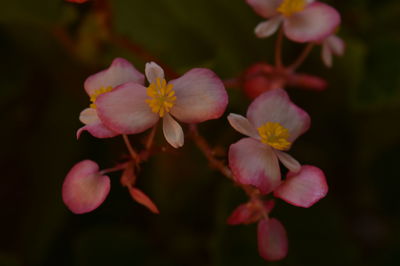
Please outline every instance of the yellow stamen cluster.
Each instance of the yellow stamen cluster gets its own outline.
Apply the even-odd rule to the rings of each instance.
[[[278,123],[274,122],[267,122],[267,123],[258,128],[258,132],[261,138],[262,143],[266,144],[278,150],[285,150],[289,148],[291,144],[288,140],[289,136],[289,134],[288,130]]]
[[[90,108],[96,108],[96,106],[95,102],[98,96],[107,92],[109,92],[114,89],[113,88],[112,86],[107,86],[109,87],[101,87],[100,89],[96,89],[92,95],[90,95],[90,100],[92,103],[90,104]]]
[[[277,10],[279,12],[285,16],[290,16],[293,14],[301,11],[304,10],[304,9],[306,5],[306,0],[284,0]]]
[[[156,78],[156,82],[151,83],[147,90],[147,95],[151,98],[146,100],[146,102],[151,108],[152,112],[157,113],[161,117],[168,113],[175,103],[176,99],[175,92],[173,89],[173,84],[167,84],[165,79]]]

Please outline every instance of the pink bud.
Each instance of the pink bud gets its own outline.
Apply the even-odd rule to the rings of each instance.
[[[243,80],[243,87],[246,94],[250,99],[254,99],[262,93],[269,90],[276,88],[283,87],[284,83],[283,76],[276,71],[273,66],[265,63],[257,63],[248,68],[244,74]]]
[[[294,74],[289,76],[287,80],[288,84],[288,86],[294,87],[311,90],[317,91],[321,91],[326,89],[327,85],[327,82],[323,79],[319,77],[311,75],[305,74]]]
[[[227,224],[231,225],[248,224],[253,223],[257,221],[261,218],[261,214],[259,210],[253,203],[249,202],[248,203],[239,205],[232,213],[227,220]]]
[[[62,189],[62,197],[65,204],[73,213],[78,214],[86,213],[92,211],[102,204],[110,190],[110,180],[108,176],[102,175],[99,171],[99,166],[94,162],[90,160],[84,160],[74,165],[65,178]]]
[[[275,261],[283,259],[287,255],[288,251],[288,242],[286,230],[283,226],[277,219],[272,218],[270,219],[265,219],[261,220],[258,224],[258,232],[257,230],[258,238],[258,248],[260,256],[269,261]]]

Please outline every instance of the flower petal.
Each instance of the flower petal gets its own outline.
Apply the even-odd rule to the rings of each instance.
[[[84,88],[88,95],[93,95],[94,91],[103,87],[108,87],[110,86],[114,88],[117,86],[127,82],[133,82],[141,84],[144,84],[144,75],[135,68],[126,60],[122,58],[115,58],[109,68],[106,69],[88,77],[84,83]]]
[[[274,150],[278,158],[285,167],[290,171],[296,173],[300,171],[301,167],[300,163],[290,155],[288,153],[277,150]]]
[[[304,165],[299,173],[293,173],[289,172],[286,179],[274,192],[274,196],[278,197],[291,204],[296,206],[301,207],[307,208],[311,206],[322,198],[325,197],[328,191],[328,187],[325,176],[322,170],[316,167],[308,165]]]
[[[252,185],[258,188],[263,194],[267,194],[276,188],[280,183],[280,179],[281,177],[278,159],[272,149],[258,141],[251,138],[243,138],[229,147],[229,165],[237,181],[242,184]]]
[[[338,56],[342,56],[344,53],[345,48],[345,44],[343,40],[337,36],[336,35],[332,35],[328,37],[324,42],[328,42],[327,43],[333,53]]]
[[[265,18],[268,18],[273,16],[277,14],[277,9],[283,0],[246,0],[247,4],[251,6],[254,11],[259,15]]]
[[[293,41],[304,43],[302,42],[318,41],[325,38],[333,33],[333,32],[340,23],[340,16],[338,12],[332,7],[323,3],[316,2],[307,6],[304,10],[294,14],[291,16],[286,18],[284,22],[284,31],[286,36]]]
[[[138,189],[134,187],[130,187],[129,190],[130,194],[134,200],[140,204],[141,204],[146,207],[152,212],[156,214],[158,214],[160,213],[156,205],[155,204],[145,193]]]
[[[247,111],[247,116],[251,123],[258,128],[267,122],[278,122],[289,131],[289,141],[292,142],[299,136],[308,130],[310,123],[310,118],[307,113],[292,102],[286,92],[282,89],[273,89],[262,94],[255,99],[250,105]]]
[[[326,67],[331,67],[332,65],[332,52],[331,48],[330,48],[328,43],[324,42],[323,42],[322,46],[322,50],[321,54],[322,60]]]
[[[146,63],[145,70],[146,76],[149,83],[155,83],[157,79],[157,78],[164,79],[164,72],[162,68],[157,64],[154,62],[148,62],[150,63]]]
[[[147,97],[146,90],[144,86],[134,83],[125,83],[112,91],[101,95],[97,98],[96,103],[98,115],[105,126],[121,134],[133,134],[142,132],[151,127],[158,121],[159,116],[151,111],[151,109],[145,101]]]
[[[113,131],[105,126],[98,117],[96,109],[92,108],[86,108],[80,113],[80,117],[79,118],[82,123],[87,124],[79,129],[78,130],[76,134],[78,140],[79,139],[81,134],[83,131],[87,131],[93,136],[97,138],[110,138],[118,135],[120,134],[114,131]]]
[[[247,118],[237,114],[232,113],[230,114],[229,114],[227,118],[230,124],[234,129],[243,134],[250,137],[257,139],[259,139],[259,135],[256,129]]]
[[[283,19],[283,17],[279,15],[277,15],[266,21],[262,22],[257,25],[255,29],[255,33],[258,38],[264,38],[268,37],[272,35],[276,32],[280,25]]]
[[[222,81],[215,73],[208,69],[202,68],[195,68],[183,74],[180,78],[170,81],[176,94],[176,101],[171,110],[171,114],[180,121],[187,123],[199,123],[204,121],[221,117],[225,110],[228,102],[228,96]]]
[[[182,147],[184,143],[184,134],[182,128],[177,121],[174,120],[172,116],[167,113],[164,117],[163,120],[163,132],[166,139],[169,144],[176,148]]]
[[[110,188],[110,180],[108,176],[103,175],[99,172],[99,168],[97,164],[90,160],[85,160],[74,165],[65,178],[62,189],[62,194],[63,200],[67,207],[75,214],[80,214],[89,212],[95,209],[103,203],[109,192]]]
[[[261,220],[258,224],[257,237],[258,235],[258,248],[260,256],[266,260],[271,261],[276,261],[285,258],[288,252],[288,243],[287,234],[285,229],[283,225],[275,218],[265,219]]]

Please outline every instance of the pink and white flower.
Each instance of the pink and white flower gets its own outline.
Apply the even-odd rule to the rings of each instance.
[[[182,146],[184,142],[184,136],[182,128],[176,120],[187,123],[198,123],[212,119],[219,118],[225,110],[228,101],[228,97],[222,81],[211,70],[203,68],[195,68],[187,72],[182,76],[167,83],[165,79],[163,69],[154,62],[146,63],[145,71],[147,79],[150,84],[146,89],[142,84],[135,82],[131,82],[123,84],[112,91],[101,95],[97,98],[96,103],[99,116],[105,125],[112,130],[121,134],[134,134],[142,132],[154,126],[161,117],[163,121],[163,132],[166,139],[173,147],[177,148]]]
[[[132,82],[144,84],[144,75],[135,69],[127,60],[120,58],[115,58],[110,66],[110,67],[87,78],[84,83],[84,89],[89,96],[91,101],[90,107],[83,110],[80,114],[79,120],[86,125],[77,130],[77,137],[78,139],[83,131],[87,131],[96,138],[109,138],[118,135],[119,133],[112,130],[105,126],[99,118],[97,112],[97,106],[96,102],[98,97],[103,94],[105,94],[113,90],[118,86],[127,82]]]
[[[292,172],[297,174],[301,169],[301,164],[286,152],[300,135],[307,131],[310,125],[310,118],[308,114],[293,103],[292,103],[287,94],[283,89],[275,89],[266,92],[257,97],[249,106],[246,117],[235,114],[229,114],[228,119],[232,127],[242,134],[248,136],[231,145],[229,149],[229,165],[232,170],[237,182],[257,187],[264,194],[271,192],[279,186],[281,182],[281,177],[279,161]]]
[[[109,193],[110,189],[110,180],[108,176],[102,174],[97,163],[90,160],[84,160],[74,165],[65,178],[62,188],[62,197],[65,204],[73,213],[78,214],[86,213],[92,211],[102,204]]]
[[[287,38],[293,41],[302,43],[316,41],[323,39],[332,34],[335,29],[339,24],[341,19],[339,14],[335,9],[328,5],[314,0],[245,0],[253,9],[257,14],[269,20],[259,23],[255,29],[255,34],[260,38],[268,37],[275,33],[281,24],[283,24],[283,29]]]
[[[322,60],[327,67],[331,67],[332,65],[332,55],[341,56],[344,54],[345,47],[345,43],[342,39],[335,35],[330,35],[322,41],[322,49],[321,54]]]

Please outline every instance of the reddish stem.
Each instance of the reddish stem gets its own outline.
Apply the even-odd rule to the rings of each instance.
[[[275,46],[275,62],[276,68],[280,70],[284,68],[284,66],[282,62],[282,51],[283,33],[283,28],[281,27],[278,33],[278,34]]]
[[[303,63],[310,53],[314,46],[314,43],[308,43],[296,60],[291,64],[288,68],[289,71],[294,72],[297,68],[301,66],[302,62]]]

